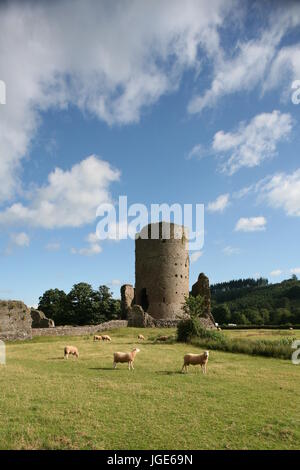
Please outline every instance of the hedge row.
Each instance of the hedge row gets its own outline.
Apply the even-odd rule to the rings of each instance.
[[[284,324],[286,325],[245,325],[229,326],[227,324],[223,325],[219,325],[222,329],[227,330],[251,329],[259,329],[280,330],[287,330],[291,328],[295,329],[300,329],[300,325]]]

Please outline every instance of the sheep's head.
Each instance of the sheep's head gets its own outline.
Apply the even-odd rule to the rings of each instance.
[[[141,351],[140,350],[139,348],[135,348],[134,347],[133,352],[137,353]]]
[[[204,353],[206,357],[209,357],[209,352],[207,349]]]

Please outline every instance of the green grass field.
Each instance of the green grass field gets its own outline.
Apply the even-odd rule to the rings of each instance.
[[[1,399],[0,404],[0,449],[298,449],[300,445],[300,366],[293,365],[290,361],[211,351],[207,376],[200,373],[193,367],[187,375],[180,373],[183,355],[188,352],[198,352],[197,348],[183,344],[154,344],[148,340],[140,346],[141,351],[136,358],[134,371],[129,372],[126,365],[119,365],[117,370],[112,370],[112,353],[117,350],[126,351],[137,345],[137,334],[140,330],[129,328],[109,332],[113,343],[94,343],[91,337],[43,337],[24,342],[7,344],[7,366],[0,366]],[[80,359],[63,360],[63,349],[67,343],[79,347]],[[148,339],[162,333],[171,334],[170,330],[148,330],[142,331]]]
[[[254,340],[258,339],[271,340],[278,340],[284,338],[291,338],[300,339],[300,330],[280,330],[258,329],[240,330],[223,330],[223,333],[227,336],[233,339],[237,338],[242,339],[249,339]]]

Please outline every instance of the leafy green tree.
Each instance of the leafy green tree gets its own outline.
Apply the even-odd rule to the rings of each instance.
[[[68,323],[70,312],[70,307],[66,293],[62,290],[56,289],[48,289],[43,295],[39,297],[39,302],[38,309],[44,312],[47,317],[53,319],[56,325],[60,325]]]
[[[190,295],[185,297],[185,301],[182,307],[183,310],[186,315],[189,315],[189,318],[184,319],[179,322],[177,328],[177,335],[178,341],[188,341],[194,336],[198,336],[199,332],[203,329],[200,322],[200,318],[204,315],[204,298],[199,295],[195,297]]]
[[[48,317],[53,319],[56,325],[68,324],[77,325],[83,325],[96,324],[113,319],[117,319],[121,317],[121,308],[120,301],[113,298],[112,294],[109,288],[104,285],[100,286],[98,290],[94,291],[91,285],[87,283],[81,282],[73,286],[68,295],[63,291],[56,289],[51,289],[45,292],[40,298],[39,307]]]
[[[246,325],[250,323],[245,314],[237,311],[232,314],[232,322],[237,324],[240,325]]]
[[[222,304],[215,306],[212,312],[212,313],[216,322],[220,324],[225,324],[230,322],[231,320],[231,314],[229,306],[226,304]]]
[[[94,311],[95,307],[94,303],[95,295],[91,285],[87,283],[82,282],[74,285],[68,295],[68,298],[71,306],[73,319],[74,324],[80,325],[91,324],[93,321]]]
[[[121,308],[120,301],[113,298],[112,293],[108,287],[102,284],[95,293],[95,307],[93,321],[95,324],[105,320],[117,319],[121,317]]]
[[[198,295],[195,297],[191,295],[185,297],[185,301],[183,305],[183,309],[184,313],[188,315],[192,318],[199,317],[203,317],[204,313],[204,299],[202,296]]]
[[[249,308],[244,311],[244,313],[245,315],[252,324],[258,325],[263,324],[263,319],[258,309],[256,308]]]
[[[290,309],[290,302],[289,298],[285,297],[281,297],[277,299],[276,303],[276,307],[279,308]]]
[[[273,320],[275,324],[285,324],[290,322],[292,317],[292,316],[291,312],[287,309],[283,308],[280,308],[276,309],[274,318]]]
[[[296,300],[294,299],[300,300],[300,285],[295,285],[289,289],[286,294],[289,299],[292,300]]]
[[[263,324],[266,325],[270,322],[270,313],[268,309],[264,308],[260,310],[260,313],[263,320]]]

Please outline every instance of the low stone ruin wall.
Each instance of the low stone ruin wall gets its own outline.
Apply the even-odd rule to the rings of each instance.
[[[172,328],[177,327],[178,323],[182,320],[180,319],[176,320],[159,319],[161,320],[156,319],[155,322],[155,327],[162,328]]]
[[[127,327],[127,320],[113,320],[96,325],[80,326],[59,326],[51,328],[32,328],[32,336],[73,336],[90,335],[99,332],[117,328]]]
[[[18,340],[31,339],[32,332],[31,325],[32,321],[30,313],[30,309],[21,301],[9,301],[0,300],[0,340]]]

